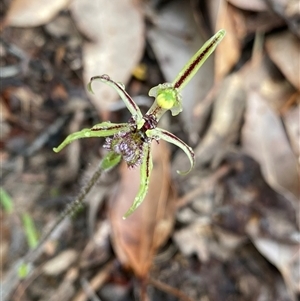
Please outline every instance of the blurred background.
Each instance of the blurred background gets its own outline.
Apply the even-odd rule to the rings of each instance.
[[[300,4],[298,0],[92,0],[3,0],[0,7],[1,22],[0,61],[1,92],[0,96],[1,114],[1,200],[0,223],[1,300],[64,300],[123,301],[128,300],[275,301],[300,301],[299,163],[300,37]],[[144,202],[134,214],[124,222],[121,218],[132,202],[139,185],[139,168],[130,170],[123,164],[102,176],[85,199],[86,206],[61,222],[35,257],[28,261],[25,256],[37,246],[38,238],[56,222],[59,215],[89,181],[105,152],[102,147],[104,139],[84,139],[74,142],[57,155],[52,150],[70,133],[106,120],[114,122],[128,122],[130,114],[114,90],[100,83],[93,85],[95,95],[87,92],[86,86],[92,76],[107,74],[114,80],[125,84],[128,92],[145,113],[154,100],[148,96],[149,89],[157,84],[172,81],[191,56],[221,27],[228,33],[215,51],[183,91],[183,112],[174,118],[168,112],[159,125],[177,135],[195,150],[196,166],[188,176],[177,175],[176,170],[185,170],[189,163],[181,151],[162,141],[153,145],[154,168],[151,177],[150,189]]]

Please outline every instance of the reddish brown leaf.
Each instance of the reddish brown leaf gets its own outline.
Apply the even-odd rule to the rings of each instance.
[[[226,30],[226,35],[222,42],[218,46],[216,50],[215,73],[215,79],[222,79],[232,68],[236,64],[240,57],[241,53],[241,43],[239,39],[238,30],[241,30],[241,28],[236,26],[233,16],[235,13],[235,9],[231,5],[224,1],[220,1],[220,6],[218,12],[218,17],[216,21],[216,29],[223,28]]]
[[[131,205],[139,187],[140,182],[139,169],[129,170],[126,164],[122,162],[121,169],[121,180],[116,194],[111,198],[109,212],[113,236],[112,235],[113,245],[119,259],[123,265],[131,268],[137,276],[142,277],[146,276],[152,263],[152,260],[157,250],[165,241],[169,235],[173,226],[175,206],[174,205],[174,197],[170,189],[171,180],[170,177],[169,154],[168,146],[163,140],[158,143],[154,141],[152,145],[153,167],[150,183],[149,190],[144,201],[138,209],[129,217],[125,221],[121,218]]]

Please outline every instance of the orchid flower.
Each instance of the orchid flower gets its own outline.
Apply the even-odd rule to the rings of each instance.
[[[190,163],[190,168],[186,171],[178,171],[178,173],[184,175],[190,172],[194,165],[194,152],[187,144],[173,134],[163,129],[157,127],[158,122],[165,112],[170,110],[173,116],[177,115],[182,111],[181,98],[180,92],[183,88],[191,79],[205,61],[215,49],[217,45],[223,38],[225,34],[225,30],[220,30],[202,46],[200,50],[196,53],[184,67],[172,83],[167,83],[161,84],[153,88],[149,92],[149,96],[155,97],[155,101],[150,108],[147,113],[143,116],[140,109],[131,97],[125,90],[123,85],[112,80],[108,75],[104,75],[92,77],[88,85],[88,90],[93,93],[92,84],[95,80],[99,80],[115,89],[132,115],[127,123],[112,123],[108,121],[97,124],[90,129],[86,129],[70,134],[58,147],[53,149],[55,152],[59,152],[67,145],[73,141],[81,138],[98,137],[107,137],[103,147],[109,151],[102,161],[101,165],[104,170],[108,170],[118,164],[122,157],[130,168],[140,165],[140,186],[132,205],[123,217],[124,219],[131,215],[143,201],[147,193],[152,168],[151,149],[151,143],[153,140],[158,141],[162,139],[177,146],[183,150],[189,159]]]

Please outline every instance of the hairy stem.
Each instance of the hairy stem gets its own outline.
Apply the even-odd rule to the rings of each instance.
[[[77,198],[69,204],[68,204],[66,208],[59,216],[53,225],[41,238],[36,248],[25,257],[25,261],[32,262],[36,260],[39,255],[40,252],[39,252],[41,248],[53,232],[62,222],[65,218],[66,217],[76,212],[80,207],[84,205],[83,201],[92,188],[98,180],[105,169],[103,169],[102,162],[101,162],[93,175],[86,185],[82,188]]]

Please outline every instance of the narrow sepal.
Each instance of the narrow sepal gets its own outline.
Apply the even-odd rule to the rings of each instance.
[[[67,136],[63,142],[57,147],[52,149],[56,153],[60,151],[66,146],[72,142],[78,139],[84,138],[99,137],[105,137],[110,136],[121,131],[125,131],[129,128],[127,123],[115,124],[116,123],[104,122],[94,126],[90,129],[84,129],[80,131],[73,133]]]
[[[133,116],[136,116],[138,122],[139,121],[140,121],[143,117],[141,112],[138,106],[131,97],[125,90],[125,86],[122,84],[114,81],[107,75],[102,75],[100,76],[96,76],[92,77],[87,87],[90,92],[93,93],[92,86],[93,81],[98,80],[110,86],[115,89],[123,101],[130,112]]]
[[[173,134],[167,131],[160,128],[154,128],[156,129],[148,130],[146,133],[147,136],[156,139],[162,139],[179,147],[179,148],[183,150],[189,159],[191,166],[189,170],[184,172],[180,171],[177,171],[178,174],[184,175],[188,174],[192,169],[194,167],[195,161],[194,157],[195,159],[194,153],[191,147],[190,147],[184,142],[176,136]]]
[[[125,219],[133,213],[137,208],[144,200],[148,190],[149,186],[150,176],[153,165],[151,155],[150,144],[146,143],[145,143],[143,147],[143,152],[144,154],[143,161],[140,167],[140,184],[138,193],[134,200],[133,204],[132,205],[126,213],[124,214],[123,219]]]

